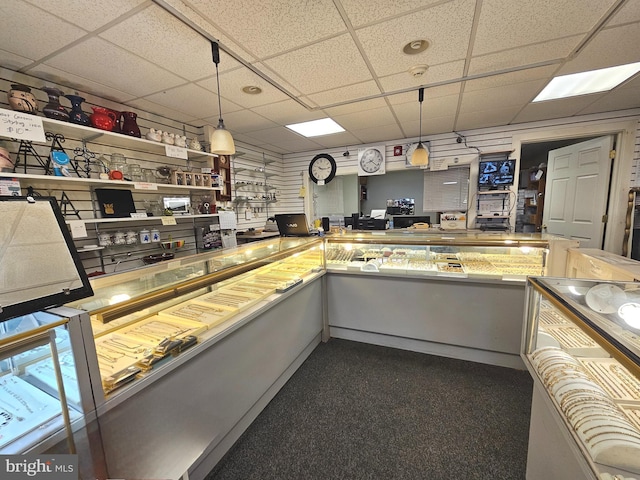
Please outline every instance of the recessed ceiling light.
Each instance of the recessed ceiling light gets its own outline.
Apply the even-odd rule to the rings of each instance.
[[[325,118],[323,119],[315,120],[301,123],[286,125],[286,127],[306,137],[312,137],[326,135],[346,131],[333,120],[329,118]]]
[[[403,48],[403,52],[408,55],[413,55],[418,54],[426,50],[430,45],[428,41],[423,39],[417,39],[419,40],[414,40],[406,44]]]
[[[256,86],[246,86],[242,88],[242,91],[247,94],[254,95],[256,95],[262,93],[262,89],[260,87]]]
[[[611,90],[626,80],[640,71],[640,62],[635,63],[555,77],[547,85],[532,102],[537,102],[595,93]]]

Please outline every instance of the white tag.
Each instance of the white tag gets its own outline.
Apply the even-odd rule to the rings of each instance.
[[[130,214],[131,218],[146,218],[149,216],[145,213],[147,212],[135,212]]]
[[[166,156],[176,158],[184,159],[188,159],[188,153],[187,149],[182,147],[178,147],[174,145],[165,145],[165,150]]]
[[[134,182],[134,189],[141,190],[158,190],[158,186],[156,183],[144,182]]]
[[[325,185],[325,181],[323,180],[318,180],[317,185],[321,186]]]
[[[0,136],[8,137],[17,139],[45,143],[46,139],[41,117],[20,112],[4,109],[0,109]]]
[[[175,217],[171,216],[163,216],[161,217],[162,225],[175,225],[177,224],[176,219]]]
[[[81,220],[69,220],[67,222],[70,228],[71,235],[73,239],[80,238],[85,238],[88,236],[87,233],[85,222]]]

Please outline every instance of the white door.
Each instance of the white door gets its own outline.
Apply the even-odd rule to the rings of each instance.
[[[580,247],[601,248],[605,224],[603,220],[606,210],[611,164],[610,153],[613,143],[613,136],[606,136],[557,149],[549,152],[543,216],[543,223],[548,233],[559,235],[580,241]]]

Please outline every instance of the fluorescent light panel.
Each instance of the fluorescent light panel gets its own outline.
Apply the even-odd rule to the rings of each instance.
[[[335,133],[344,132],[345,130],[333,120],[329,118],[325,118],[323,119],[315,120],[296,124],[286,125],[286,127],[306,137],[313,137],[331,134]]]
[[[611,90],[626,80],[640,71],[640,62],[601,69],[554,77],[532,102],[537,102],[556,99],[601,92]]]

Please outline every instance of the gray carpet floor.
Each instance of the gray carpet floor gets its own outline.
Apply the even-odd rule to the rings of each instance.
[[[319,345],[310,356],[208,476],[207,480],[294,479],[298,480],[331,479],[411,479],[450,480],[525,479],[525,472],[532,388],[531,378],[527,372],[331,338],[328,343]]]

